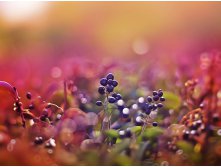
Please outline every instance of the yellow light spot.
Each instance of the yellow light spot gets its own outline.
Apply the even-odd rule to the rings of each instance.
[[[196,144],[194,148],[194,152],[199,153],[201,150],[201,146],[198,142],[198,144]]]

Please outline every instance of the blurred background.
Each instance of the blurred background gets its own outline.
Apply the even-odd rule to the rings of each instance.
[[[67,71],[73,71],[73,67],[87,61],[87,63],[83,65],[81,70],[94,75],[90,70],[85,70],[84,67],[93,66],[94,69],[108,65],[108,63],[113,62],[131,67],[136,66],[133,73],[139,75],[135,69],[141,69],[146,66],[159,69],[156,76],[161,75],[165,78],[169,76],[175,76],[179,68],[184,72],[191,73],[198,61],[201,54],[208,51],[221,48],[221,3],[219,2],[0,2],[0,79],[15,83],[19,87],[30,81],[33,88],[37,87],[41,87],[45,77],[50,77],[54,79],[63,79]]]

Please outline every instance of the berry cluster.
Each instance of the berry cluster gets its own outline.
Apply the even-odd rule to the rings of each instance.
[[[108,102],[111,103],[115,103],[119,100],[123,98],[122,97],[119,93],[115,93],[114,90],[114,88],[118,86],[118,82],[115,80],[114,79],[114,75],[111,73],[109,73],[106,77],[101,79],[100,81],[100,85],[98,89],[99,94],[104,95],[106,95],[107,99]],[[96,104],[97,106],[101,106],[103,105],[102,101],[97,101]]]
[[[99,94],[104,95],[106,95],[104,103],[101,101],[97,101],[96,104],[98,106],[104,106],[104,112],[107,107],[108,103],[114,103],[119,112],[119,117],[115,121],[114,123],[110,125],[110,128],[117,130],[119,138],[123,139],[124,138],[130,138],[133,134],[131,130],[131,129],[134,125],[137,126],[143,126],[142,130],[144,130],[148,124],[153,124],[151,125],[155,127],[158,126],[158,123],[153,121],[156,116],[157,110],[163,107],[162,103],[166,100],[163,96],[164,92],[160,89],[157,91],[153,91],[151,96],[145,97],[147,98],[142,97],[138,98],[136,102],[131,105],[127,105],[125,101],[123,100],[121,95],[114,92],[114,88],[118,85],[118,81],[114,80],[114,75],[110,72],[106,77],[101,79],[100,81],[100,85],[98,89]],[[116,142],[112,141],[113,142],[112,144]],[[154,116],[155,113],[155,117]]]
[[[132,107],[133,110],[138,111],[135,118],[135,124],[138,126],[140,126],[146,123],[148,123],[151,118],[154,119],[157,112],[157,110],[163,107],[162,101],[163,103],[165,100],[165,98],[163,96],[163,92],[160,88],[158,91],[153,91],[152,96],[149,96],[145,99],[144,97],[140,97],[137,101],[137,103],[133,104]],[[158,126],[158,123],[156,122],[152,122],[153,127],[154,126]]]
[[[199,108],[199,109],[192,110],[192,111],[185,115],[181,121],[182,124],[185,124],[186,128],[183,132],[183,139],[188,140],[194,140],[195,136],[198,136],[205,131],[205,118],[203,110]]]

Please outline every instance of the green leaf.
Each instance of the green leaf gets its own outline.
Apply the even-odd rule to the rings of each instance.
[[[163,129],[159,127],[149,127],[151,128],[147,128],[144,132],[143,136],[149,138],[149,139],[153,139],[162,134],[163,133]]]
[[[128,166],[132,165],[132,161],[131,158],[127,157],[129,156],[121,155],[117,155],[114,159],[114,160],[116,164],[116,165],[121,166]]]
[[[147,142],[141,142],[139,146],[139,149],[137,150],[136,157],[137,160],[141,160],[143,156],[147,146],[150,144],[150,141],[145,141]]]
[[[122,142],[115,145],[111,151],[111,155],[115,155],[122,152],[124,150],[129,147],[130,143],[130,139],[126,139],[122,140]]]
[[[181,101],[180,97],[171,92],[166,92],[168,91],[164,92],[164,96],[166,100],[165,102],[165,106],[168,108],[172,109],[176,109],[179,108],[180,104],[181,106]]]
[[[116,130],[110,129],[111,130],[106,130],[105,133],[108,137],[113,138],[118,138],[119,135],[117,131]]]
[[[182,141],[178,141],[177,143],[177,147],[181,149],[186,153],[192,153],[194,149],[192,144],[188,143],[190,142]]]
[[[141,126],[135,126],[131,128],[131,132],[133,133],[137,133],[136,134],[141,132],[142,129]]]

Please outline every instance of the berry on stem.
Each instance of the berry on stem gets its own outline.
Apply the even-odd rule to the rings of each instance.
[[[153,91],[153,96],[159,95],[158,94],[158,92],[157,91]]]
[[[100,81],[100,83],[102,86],[106,86],[107,84],[107,79],[106,78],[102,78]]]
[[[29,92],[28,91],[26,95],[27,99],[29,99],[29,101],[32,97],[31,93]]]
[[[101,85],[98,89],[98,91],[102,96],[105,92],[105,88],[102,86]]]
[[[141,116],[137,116],[135,120],[136,125],[139,126],[143,125],[143,121]]]
[[[148,102],[152,102],[152,100],[151,96],[148,96],[147,99]]]
[[[107,84],[112,85],[113,81],[112,79],[108,79]]]
[[[108,100],[109,103],[115,103],[116,101],[117,100],[113,97],[109,97]]]
[[[114,79],[114,75],[111,73],[109,73],[106,78],[108,79],[106,80],[112,79],[113,80]]]
[[[158,123],[157,122],[153,122],[152,124],[154,127],[158,126]]]
[[[116,97],[117,100],[123,99],[122,98],[121,94],[118,93]]]
[[[154,101],[158,101],[159,100],[159,96],[157,95],[156,94],[153,98]]]
[[[166,100],[165,99],[164,97],[160,97],[160,101],[162,102]]]
[[[115,80],[114,81],[113,79],[112,84],[115,88],[118,84],[119,83]]]
[[[102,106],[102,102],[101,101],[97,101],[96,104],[98,106]]]
[[[109,91],[109,93],[113,92],[114,88],[112,85],[107,85],[106,89],[108,93]]]
[[[163,92],[161,91],[159,91],[158,94],[159,97],[162,97],[163,96]]]
[[[162,103],[158,103],[157,106],[158,108],[162,108],[163,106],[163,104]]]

